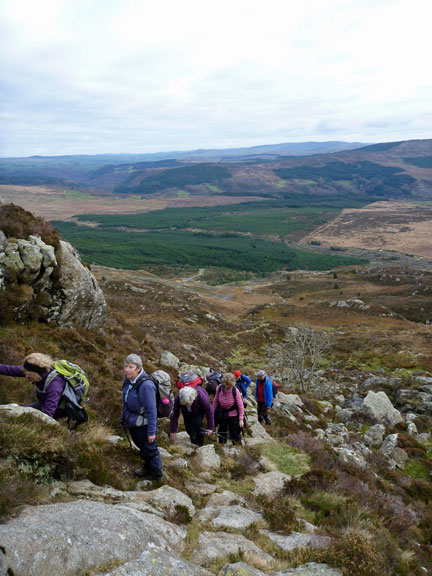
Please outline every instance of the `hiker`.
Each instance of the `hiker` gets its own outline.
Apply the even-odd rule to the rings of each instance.
[[[157,429],[157,409],[156,386],[142,367],[142,358],[136,354],[130,354],[126,357],[124,368],[125,375],[122,392],[122,409],[121,422],[123,427],[130,432],[133,441],[139,449],[143,464],[142,468],[135,470],[134,474],[139,477],[147,476],[153,479],[160,479],[162,475],[162,460],[156,443]]]
[[[219,443],[227,443],[227,432],[229,429],[229,434],[233,444],[241,444],[240,434],[244,424],[244,407],[242,397],[240,392],[235,385],[237,381],[233,373],[225,373],[222,379],[222,383],[217,389],[213,403],[213,409],[215,424],[218,428]]]
[[[271,408],[273,401],[273,386],[272,379],[268,377],[264,370],[259,370],[256,374],[257,377],[255,390],[255,397],[257,400],[258,422],[264,422],[268,425],[271,425],[271,420],[268,414],[268,410]]]
[[[177,433],[180,410],[183,415],[186,432],[188,433],[192,444],[200,446],[204,445],[204,438],[205,430],[203,427],[203,419],[205,414],[207,423],[207,434],[211,435],[214,428],[214,420],[213,413],[208,394],[205,389],[200,386],[194,387],[186,386],[179,391],[174,401],[174,406],[170,421],[170,440],[174,441]]]
[[[4,375],[14,377],[25,377],[31,383],[35,385],[37,401],[23,406],[34,408],[53,418],[58,419],[66,416],[65,411],[59,407],[59,405],[65,385],[65,381],[60,375],[56,375],[49,381],[48,377],[52,371],[54,360],[48,355],[40,353],[33,353],[26,356],[22,366],[8,365],[0,364],[0,375]]]
[[[247,389],[250,385],[252,381],[251,380],[247,375],[243,374],[242,374],[240,370],[236,370],[235,372],[234,370],[234,375],[236,378],[236,385],[237,387],[240,391],[244,399],[247,399]]]

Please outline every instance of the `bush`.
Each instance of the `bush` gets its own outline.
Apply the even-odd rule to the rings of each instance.
[[[329,549],[318,554],[319,560],[333,566],[341,569],[344,576],[377,576],[381,573],[380,569],[380,565],[375,547],[364,537],[354,532],[351,532],[336,541],[334,545]]]
[[[34,215],[20,207],[13,204],[0,205],[0,228],[8,238],[27,239],[29,235],[39,235],[45,243],[57,247],[59,244],[59,233],[54,227],[43,219]]]
[[[268,522],[271,531],[275,532],[290,533],[294,530],[298,529],[298,524],[295,511],[291,505],[290,498],[286,496],[282,496],[276,500],[264,499],[261,503],[263,510],[264,519]]]

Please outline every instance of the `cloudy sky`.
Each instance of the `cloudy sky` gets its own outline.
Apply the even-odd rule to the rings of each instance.
[[[287,142],[339,140],[373,142],[432,137],[432,80],[430,28],[432,3],[426,0],[202,0],[0,0],[0,156],[16,156],[119,152],[131,153],[249,146]]]

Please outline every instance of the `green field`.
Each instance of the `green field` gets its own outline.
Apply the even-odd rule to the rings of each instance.
[[[326,254],[322,255],[292,248],[281,242],[273,242],[232,234],[222,234],[194,233],[187,231],[171,230],[137,233],[104,228],[95,229],[68,222],[58,221],[53,224],[60,230],[61,234],[77,248],[86,262],[96,264],[125,269],[139,269],[149,265],[162,265],[178,267],[190,266],[195,267],[219,267],[250,272],[262,275],[278,270],[312,269],[317,270],[324,270],[344,265],[359,264],[365,262],[357,259]]]

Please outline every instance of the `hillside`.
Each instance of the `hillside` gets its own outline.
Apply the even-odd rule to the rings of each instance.
[[[63,573],[112,575],[144,573],[234,576],[241,569],[245,575],[403,576],[424,574],[431,570],[431,489],[432,373],[431,355],[432,273],[395,267],[390,260],[386,265],[346,266],[330,272],[286,272],[234,284],[210,286],[201,277],[164,279],[148,272],[91,267],[107,301],[107,317],[102,328],[91,330],[32,320],[15,322],[2,315],[0,329],[0,362],[16,364],[30,351],[40,350],[75,361],[87,370],[91,381],[90,422],[71,434],[64,425],[55,429],[29,415],[11,416],[0,410],[0,499],[2,516],[0,566],[13,574],[47,573],[60,556],[64,562]],[[272,425],[265,429],[257,422],[253,399],[248,407],[251,426],[244,447],[224,450],[212,437],[197,451],[182,433],[174,445],[167,440],[168,422],[160,421],[159,443],[164,449],[164,478],[161,485],[141,484],[131,475],[138,462],[124,437],[112,445],[107,439],[123,435],[118,423],[124,356],[132,351],[142,354],[146,369],[164,368],[173,378],[188,365],[204,372],[211,366],[227,372],[238,368],[252,377],[257,369],[265,367],[282,385],[272,410]],[[330,345],[314,369],[310,368],[306,384],[300,385],[283,361],[294,335],[304,325],[329,337]],[[1,404],[24,403],[31,398],[31,385],[18,379],[0,377]],[[87,543],[77,556],[66,542],[77,540],[85,522]],[[384,411],[365,408],[375,394],[389,398]],[[24,546],[34,538],[46,539],[43,556]],[[179,366],[167,366],[166,351],[176,356]],[[11,554],[14,540],[20,554]],[[137,529],[146,536],[137,541]]]

